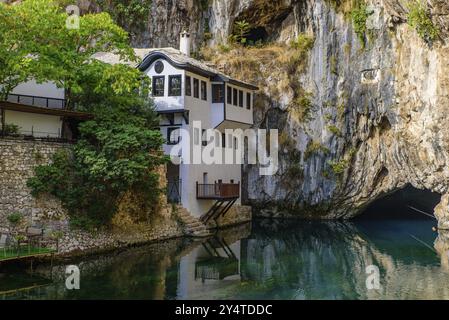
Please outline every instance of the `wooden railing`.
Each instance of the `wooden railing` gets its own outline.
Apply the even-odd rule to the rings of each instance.
[[[9,94],[7,101],[9,102],[32,106],[48,108],[53,109],[66,109],[66,100],[64,99],[53,98],[36,96],[27,95]]]
[[[239,198],[240,183],[234,184],[236,183],[226,183],[204,184],[199,184],[197,181],[196,186],[196,191],[197,199],[226,199]]]

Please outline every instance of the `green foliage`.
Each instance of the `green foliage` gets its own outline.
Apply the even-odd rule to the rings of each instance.
[[[294,107],[292,111],[298,119],[300,121],[306,121],[310,119],[310,115],[312,108],[311,93],[305,92],[303,92],[298,95],[294,100]]]
[[[77,95],[81,93],[86,71],[92,67],[98,71],[98,64],[92,63],[92,55],[101,52],[114,52],[124,60],[135,60],[133,49],[128,45],[128,34],[113,22],[108,13],[88,14],[79,17],[79,28],[68,29],[66,26],[67,14],[64,9],[52,0],[25,0],[14,5],[7,5],[0,2],[0,81],[3,85],[0,89],[0,97],[6,95],[18,84],[32,78],[38,82],[51,81],[55,82],[58,87],[65,88],[69,102],[75,99]],[[116,84],[115,89],[121,86]]]
[[[308,34],[301,33],[296,39],[291,41],[290,43],[290,47],[294,49],[304,51],[308,51],[312,49],[314,45],[315,40],[314,38],[307,35]]]
[[[341,159],[340,161],[333,160],[328,163],[329,164],[331,168],[333,173],[338,176],[342,175],[348,167],[349,165],[349,161],[345,159]]]
[[[330,69],[331,73],[338,76],[338,63],[337,59],[335,55],[332,55],[330,58]]]
[[[152,0],[97,0],[98,5],[102,8],[103,11],[109,12],[116,23],[123,27],[125,27],[129,30],[141,31],[145,26],[146,22],[148,21],[152,3]]]
[[[419,36],[426,41],[429,42],[435,41],[439,37],[439,32],[438,28],[434,25],[430,16],[427,10],[427,6],[420,0],[414,0],[409,3],[408,23],[411,27],[415,28]]]
[[[210,0],[201,0],[199,1],[201,10],[205,11],[206,10],[208,9],[210,4]]]
[[[295,163],[291,165],[287,168],[286,175],[290,181],[296,181],[303,178],[304,174],[304,169],[299,163]]]
[[[81,138],[71,150],[63,150],[54,155],[52,164],[37,167],[35,171],[35,177],[29,179],[28,184],[35,196],[42,193],[49,193],[60,199],[69,212],[72,225],[88,229],[96,228],[103,225],[107,225],[117,209],[118,202],[126,192],[140,193],[145,194],[145,207],[150,208],[158,196],[158,177],[154,170],[156,166],[164,163],[166,159],[159,151],[163,142],[163,138],[157,128],[156,115],[151,105],[143,99],[138,105],[137,99],[131,99],[127,102],[119,96],[108,98],[104,96],[103,102],[92,106],[91,110],[95,115],[95,119],[82,123],[79,127]]]
[[[247,37],[251,28],[250,24],[247,21],[243,20],[241,21],[236,21],[234,24],[234,31],[232,35],[231,35],[229,39],[231,43],[236,43],[244,45],[247,44]]]
[[[339,128],[337,126],[333,125],[329,125],[328,127],[327,125],[327,129],[332,133],[337,136],[341,136],[341,132]]]
[[[15,226],[19,225],[22,221],[23,220],[23,216],[22,214],[18,212],[16,212],[9,214],[7,217],[8,222],[12,225]]]
[[[362,47],[365,47],[366,41],[365,39],[367,30],[366,25],[367,20],[370,15],[370,13],[368,12],[366,3],[363,0],[357,7],[352,10],[351,15],[353,23],[355,33],[356,33],[359,39],[362,44]]]
[[[330,150],[326,147],[322,145],[319,141],[311,141],[307,146],[304,156],[305,160],[309,159],[312,155],[320,153],[326,155],[330,153]]]
[[[19,134],[20,128],[18,125],[14,124],[5,124],[4,129],[4,134],[8,136],[14,136]]]

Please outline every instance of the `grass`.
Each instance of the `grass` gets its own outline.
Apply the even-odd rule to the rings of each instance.
[[[439,33],[439,29],[433,24],[430,14],[428,12],[427,5],[420,0],[415,0],[408,4],[409,9],[408,18],[407,16],[408,23],[411,27],[415,28],[419,36],[424,40],[429,42],[434,41],[438,38]]]
[[[38,255],[44,254],[48,254],[56,251],[51,249],[46,248],[26,247],[21,247],[19,251],[20,252],[18,252],[16,247],[9,247],[4,250],[0,248],[0,261],[5,260],[7,260],[17,258],[21,258]]]

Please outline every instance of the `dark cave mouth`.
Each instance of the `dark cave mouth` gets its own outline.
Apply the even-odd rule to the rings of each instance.
[[[356,217],[357,220],[398,219],[412,219],[414,220],[423,219],[430,220],[433,216],[434,208],[437,206],[441,199],[441,195],[429,190],[423,190],[415,188],[408,184],[406,187],[378,199],[369,204],[367,208],[363,210],[361,214]]]
[[[252,29],[248,32],[248,33],[246,37],[247,43],[249,45],[254,45],[258,43],[264,43],[268,41],[268,33],[265,28],[266,27],[257,27]]]

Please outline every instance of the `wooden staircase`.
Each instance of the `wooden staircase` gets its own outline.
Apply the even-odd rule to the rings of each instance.
[[[184,231],[188,236],[197,237],[208,237],[212,235],[212,234],[207,228],[205,224],[201,222],[198,218],[194,217],[185,209],[181,207],[178,207],[178,215],[182,222],[183,223]]]

